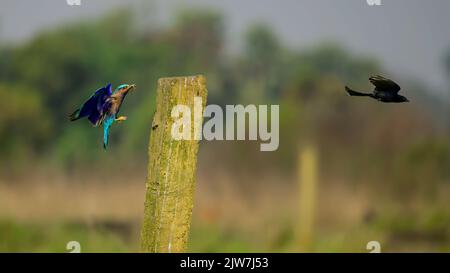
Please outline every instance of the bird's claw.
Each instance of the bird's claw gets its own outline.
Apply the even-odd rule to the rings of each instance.
[[[120,122],[127,120],[127,117],[125,116],[121,116],[117,118],[116,117],[115,121]]]

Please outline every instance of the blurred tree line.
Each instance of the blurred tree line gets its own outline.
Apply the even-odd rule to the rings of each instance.
[[[442,128],[436,123],[432,109],[444,107],[437,99],[423,106],[418,100],[408,105],[386,105],[367,100],[349,99],[342,88],[349,83],[358,90],[371,88],[367,81],[369,75],[383,72],[382,66],[375,59],[353,55],[338,45],[330,43],[304,50],[288,49],[269,27],[259,24],[250,27],[245,35],[242,51],[235,54],[225,53],[225,19],[214,11],[185,11],[178,15],[171,26],[167,28],[135,31],[133,14],[126,10],[120,10],[98,20],[76,23],[40,34],[26,43],[16,46],[2,46],[0,50],[0,153],[3,168],[22,166],[35,162],[53,164],[68,169],[77,166],[105,165],[109,162],[135,164],[146,161],[146,149],[155,100],[156,80],[160,77],[180,75],[205,74],[208,80],[209,95],[208,104],[281,104],[280,148],[277,152],[261,154],[255,145],[236,143],[221,150],[222,164],[237,168],[290,170],[295,164],[296,148],[306,142],[314,142],[323,154],[322,173],[374,180],[389,176],[404,190],[426,179],[436,182],[449,181],[450,153],[448,127]],[[136,83],[138,90],[128,98],[121,111],[131,118],[123,124],[113,127],[110,151],[103,153],[101,143],[101,131],[88,128],[86,122],[69,123],[67,115],[95,90],[109,82],[116,86],[122,83]],[[408,90],[408,97],[431,97],[417,85]],[[243,164],[236,155],[243,153],[254,159]],[[215,149],[221,149],[221,143],[215,143]]]

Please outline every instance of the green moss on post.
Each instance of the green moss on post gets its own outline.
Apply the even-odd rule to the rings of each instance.
[[[158,80],[156,111],[152,125],[149,147],[149,156],[148,175],[146,183],[146,195],[143,225],[141,235],[141,252],[184,252],[187,247],[192,212],[196,173],[197,154],[199,145],[197,140],[174,140],[171,135],[172,126],[174,121],[171,114],[173,107],[180,104],[189,106],[191,110],[191,117],[194,116],[194,97],[201,97],[204,111],[207,94],[205,76],[192,76],[188,77],[162,78]],[[203,121],[203,112],[201,112],[201,119],[197,120],[197,125]],[[193,131],[194,121],[192,117],[191,122]]]

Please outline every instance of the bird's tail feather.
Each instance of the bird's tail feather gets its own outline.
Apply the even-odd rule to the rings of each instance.
[[[113,116],[106,118],[103,124],[104,128],[103,142],[103,146],[105,150],[107,149],[109,137],[109,129],[110,127],[113,123],[115,119],[115,117]]]
[[[79,118],[80,109],[78,109],[71,114],[69,116],[70,121],[75,121],[79,119],[80,117]]]
[[[347,86],[345,88],[347,92],[350,96],[364,96],[373,97],[373,94],[368,93],[364,93],[358,92],[353,90]]]

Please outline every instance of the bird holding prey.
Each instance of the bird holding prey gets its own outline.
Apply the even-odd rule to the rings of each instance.
[[[96,127],[103,124],[103,145],[105,150],[108,145],[109,129],[114,122],[119,122],[124,121],[128,118],[124,116],[118,116],[121,106],[127,94],[132,90],[136,88],[136,85],[123,84],[119,86],[113,91],[112,86],[110,83],[108,85],[97,90],[91,97],[69,116],[71,122],[86,117]]]
[[[377,76],[373,76],[368,79],[375,87],[372,93],[364,93],[358,92],[353,90],[347,86],[345,88],[347,92],[350,96],[365,96],[370,97],[379,101],[389,103],[395,103],[410,102],[407,98],[403,96],[398,94],[401,88],[398,84],[391,80],[378,75]]]

